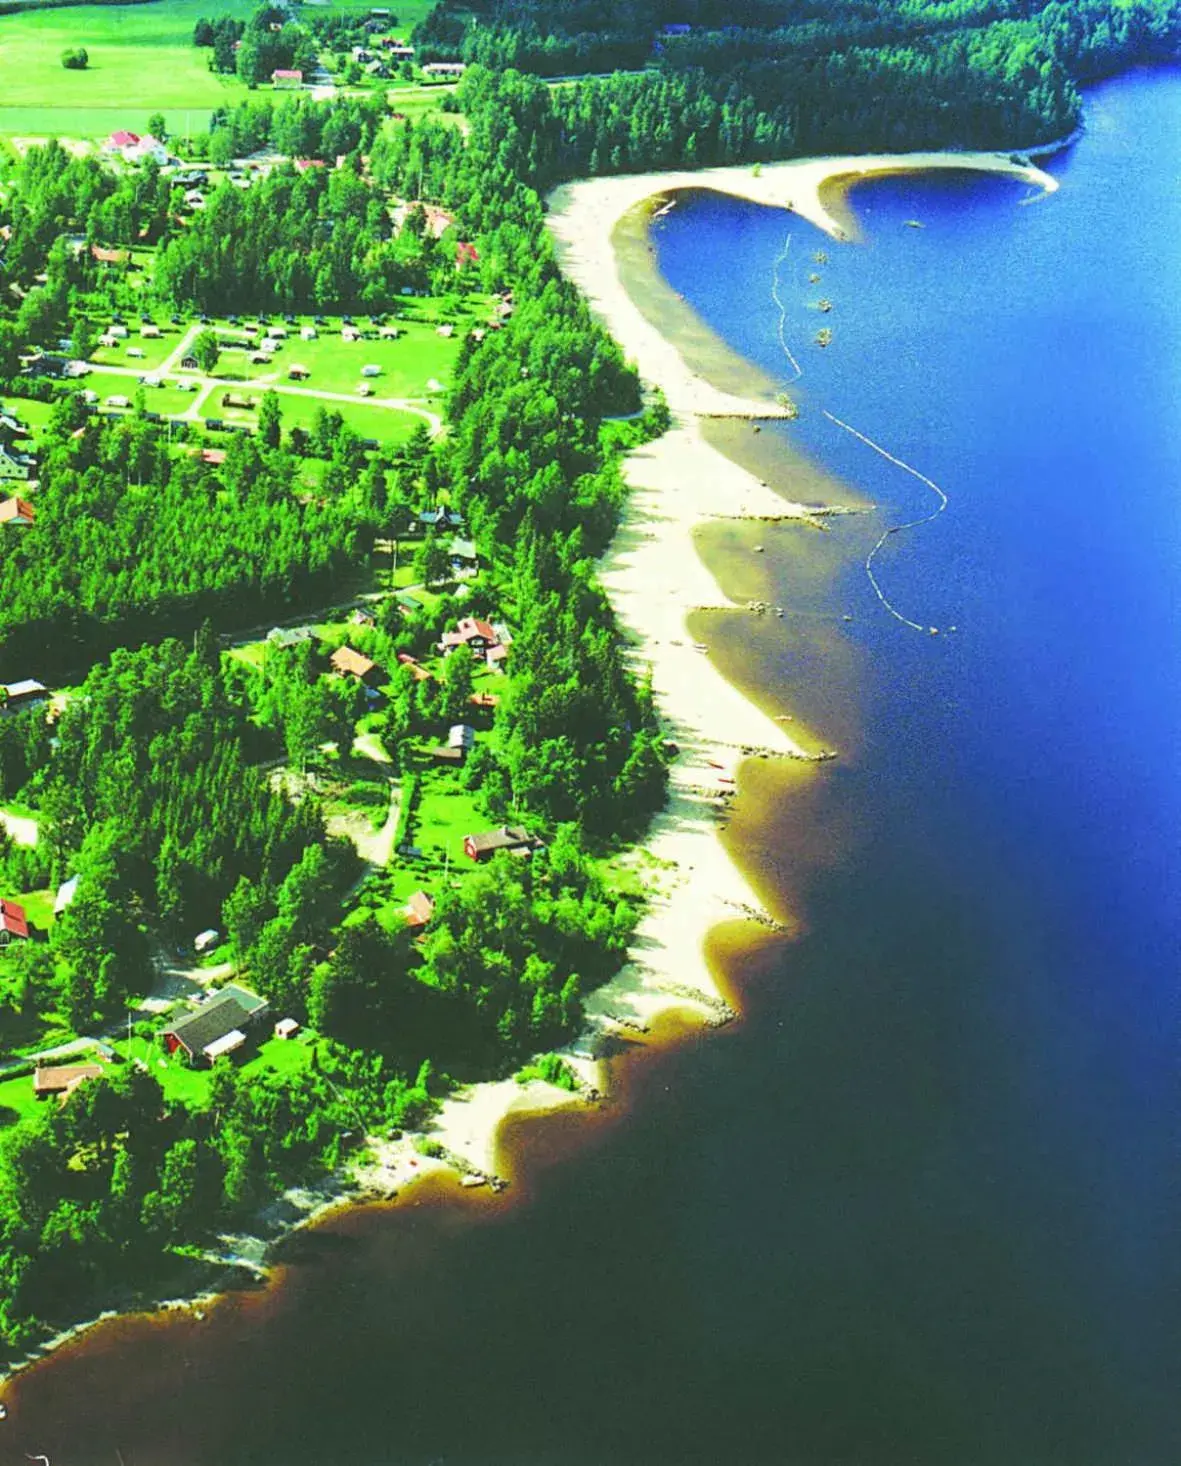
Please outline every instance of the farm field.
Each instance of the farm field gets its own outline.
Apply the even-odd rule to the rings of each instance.
[[[0,117],[0,131],[9,134],[55,134],[80,138],[103,136],[118,127],[145,128],[149,114],[162,110],[173,132],[207,125],[209,111],[246,95],[246,88],[234,78],[220,77],[209,71],[205,53],[191,45],[194,22],[210,8],[201,0],[153,0],[132,6],[85,6],[26,12],[0,17],[0,67],[5,79]],[[91,64],[83,71],[67,71],[59,63],[62,49],[80,45],[88,50]],[[217,11],[246,16],[252,7],[248,0],[222,0]]]
[[[171,132],[179,136],[206,129],[211,111],[246,97],[248,89],[236,79],[209,72],[206,53],[190,44],[195,20],[204,15],[230,14],[245,17],[256,7],[252,0],[152,0],[137,5],[85,6],[26,11],[0,17],[0,74],[5,79],[0,101],[0,135],[99,138],[120,127],[145,132],[149,115],[162,111]],[[89,51],[90,63],[85,71],[67,71],[60,65],[61,50],[81,45]],[[397,6],[399,29],[408,31],[431,7],[423,0]],[[415,116],[438,105],[425,89],[422,98],[400,109]],[[366,11],[368,0],[337,0],[331,9]]]

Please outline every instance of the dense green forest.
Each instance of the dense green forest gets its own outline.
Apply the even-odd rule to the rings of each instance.
[[[44,439],[36,532],[6,546],[0,558],[0,673],[58,677],[85,664],[95,653],[192,628],[207,619],[220,627],[242,626],[320,597],[369,552],[375,519],[363,474],[332,502],[297,494],[298,455],[266,448],[243,434],[230,440],[223,463],[211,468],[192,452],[173,452],[167,432],[140,414],[114,420],[88,416],[75,395],[60,401]]]
[[[638,909],[605,875],[602,857],[639,834],[664,797],[667,756],[650,690],[636,678],[594,569],[623,508],[620,449],[663,426],[663,414],[557,268],[544,221],[543,192],[571,176],[842,149],[955,145],[1013,149],[1064,135],[1080,120],[1079,84],[1127,64],[1176,54],[1181,4],[753,0],[737,29],[720,0],[505,3],[435,9],[414,33],[419,55],[472,62],[451,102],[463,119],[395,119],[380,96],[249,101],[217,113],[190,153],[217,166],[262,148],[328,165],[303,172],[285,164],[246,191],[215,181],[199,214],[154,164],[123,172],[52,144],[29,149],[0,194],[0,386],[54,402],[42,439],[35,526],[0,538],[0,671],[74,683],[63,703],[0,716],[0,796],[35,810],[42,836],[32,848],[0,836],[0,874],[18,892],[78,876],[78,892],[45,941],[18,945],[0,968],[0,1021],[7,1036],[50,1008],[76,1032],[117,1023],[148,989],[161,948],[204,924],[221,926],[242,977],[318,1035],[306,1070],[249,1076],[220,1060],[203,1099],[168,1098],[153,1074],[127,1063],[0,1133],[0,1337],[11,1347],[128,1282],[165,1274],[180,1244],[206,1239],[291,1180],[333,1168],[362,1131],[419,1124],[449,1081],[505,1072],[578,1032],[584,996],[622,962]],[[528,862],[506,856],[441,889],[423,940],[355,906],[360,865],[352,846],[328,836],[313,781],[273,779],[276,764],[300,775],[345,753],[367,702],[359,686],[328,677],[310,646],[251,665],[228,656],[216,633],[306,612],[376,572],[375,548],[427,506],[454,505],[479,549],[479,611],[514,627],[513,673],[461,778],[488,821],[523,820],[547,842]],[[499,293],[505,317],[464,341],[440,434],[374,450],[323,410],[312,428],[235,435],[220,461],[203,460],[199,433],[152,420],[140,400],[125,419],[98,419],[68,386],[21,374],[21,354],[65,340],[82,357],[114,308],[392,310],[404,290]],[[389,598],[360,640],[386,680],[380,736],[410,802],[419,748],[470,708],[473,667],[465,653],[424,681],[398,659],[427,657],[464,605],[442,581],[448,552],[431,534],[415,550],[415,567],[440,590],[416,610]],[[309,36],[344,47],[352,21],[285,27],[265,8],[244,24],[211,14],[193,37],[219,66],[256,81],[276,64],[311,64]],[[142,294],[94,257],[91,244],[154,252]],[[453,219],[439,239],[426,229],[422,204],[444,206]],[[549,87],[541,77],[600,70],[615,74]],[[302,478],[308,456],[317,459],[316,492]],[[461,271],[456,242],[476,247]]]

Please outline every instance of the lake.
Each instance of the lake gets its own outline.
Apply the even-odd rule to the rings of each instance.
[[[759,592],[785,616],[711,615],[699,632],[725,670],[832,743],[842,756],[819,773],[752,765],[726,837],[771,906],[803,919],[798,940],[720,931],[714,953],[745,1017],[723,1033],[677,1032],[662,1052],[619,1063],[620,1098],[603,1117],[520,1123],[512,1134],[511,1192],[470,1203],[442,1184],[400,1207],[359,1209],[299,1239],[278,1289],[234,1298],[202,1320],[115,1324],[61,1353],[17,1385],[0,1450],[48,1453],[54,1466],[377,1466],[624,1466],[706,1462],[953,1466],[1162,1466],[1180,1453],[1181,1151],[1178,1144],[1181,963],[1181,412],[1181,74],[1135,73],[1091,92],[1085,138],[1049,165],[1062,187],[1049,197],[1002,179],[959,174],[881,178],[852,190],[862,243],[831,244],[797,219],[712,195],[685,195],[653,231],[661,271],[729,345],[788,385],[778,326],[801,365],[799,422],[760,434],[760,463],[784,434],[874,511],[831,521],[829,532],[762,526],[711,530],[701,550],[741,601]],[[886,597],[920,632],[887,613],[862,565],[882,531],[930,512],[936,495],[823,415],[827,410],[942,487],[949,507],[932,523],[888,537],[873,566]]]

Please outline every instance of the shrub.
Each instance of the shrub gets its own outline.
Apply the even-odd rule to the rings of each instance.
[[[87,50],[82,47],[64,49],[61,54],[61,64],[67,69],[81,70],[87,68],[89,59]]]

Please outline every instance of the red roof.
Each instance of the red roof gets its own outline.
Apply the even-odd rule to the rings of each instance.
[[[203,463],[216,466],[224,463],[226,456],[226,450],[215,448],[204,448],[201,452],[201,458]]]
[[[140,136],[131,131],[119,130],[113,133],[109,140],[110,145],[117,148],[123,148],[140,143]]]
[[[468,617],[457,621],[457,632],[463,640],[468,641],[474,638],[480,638],[492,644],[496,643],[498,639],[490,623],[481,619]]]
[[[0,501],[0,522],[25,520],[30,523],[35,520],[35,509],[30,503],[18,497],[13,497]]]
[[[297,172],[305,172],[313,168],[323,168],[328,166],[325,161],[318,159],[295,159],[294,166]]]
[[[303,74],[301,70],[295,69],[275,69],[272,73],[272,81],[283,80],[290,80],[302,82],[303,78]]]
[[[475,244],[468,242],[459,242],[456,249],[456,265],[460,266],[469,262],[473,263],[479,261],[479,254]]]
[[[110,249],[93,244],[91,248],[91,256],[98,262],[116,264],[124,263],[127,257],[126,252],[118,249]]]
[[[11,901],[0,899],[0,930],[7,932],[12,936],[27,938],[29,934],[25,908]]]

